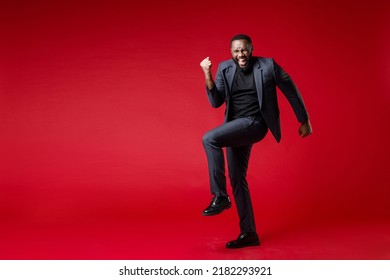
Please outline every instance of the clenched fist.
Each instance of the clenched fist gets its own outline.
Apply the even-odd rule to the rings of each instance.
[[[305,137],[312,134],[312,129],[311,124],[309,120],[305,121],[307,122],[302,123],[300,127],[299,128],[298,132],[301,137]]]
[[[211,71],[212,63],[209,58],[210,57],[206,57],[205,59],[201,61],[200,65],[202,69],[204,72],[205,77],[206,81],[206,84],[209,90],[210,90],[215,86],[212,75]]]
[[[212,64],[212,63],[209,58],[210,57],[206,57],[205,59],[201,61],[200,65],[205,74],[209,74],[211,70]]]

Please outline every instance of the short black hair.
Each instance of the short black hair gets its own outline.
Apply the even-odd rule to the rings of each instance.
[[[234,36],[233,37],[230,42],[230,45],[233,41],[237,40],[241,40],[242,39],[246,40],[250,43],[252,43],[251,39],[248,35],[244,34],[238,34]]]

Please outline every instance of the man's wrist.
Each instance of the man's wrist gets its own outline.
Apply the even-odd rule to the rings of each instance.
[[[212,76],[210,72],[206,72],[204,73],[205,75],[205,79],[207,80],[212,79]]]
[[[302,122],[301,121],[301,125],[308,124],[309,123],[309,119],[306,120]]]

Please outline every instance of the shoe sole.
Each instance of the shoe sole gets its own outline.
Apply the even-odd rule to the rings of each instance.
[[[205,213],[203,211],[202,215],[205,216],[214,216],[220,214],[225,210],[230,209],[232,205],[230,203],[230,205],[226,207],[220,211],[217,212]]]
[[[226,248],[229,249],[237,249],[253,246],[258,246],[260,245],[260,241],[256,241],[258,242],[254,242],[246,244],[239,246],[228,247],[228,245],[226,245]]]

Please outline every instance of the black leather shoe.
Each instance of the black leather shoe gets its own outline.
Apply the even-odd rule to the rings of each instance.
[[[229,197],[227,196],[223,196],[225,197],[214,197],[209,206],[203,211],[203,215],[206,216],[210,216],[219,214],[225,210],[225,209],[229,209],[231,206],[232,205]]]
[[[246,232],[248,233],[243,233],[239,235],[237,239],[229,242],[226,244],[226,248],[232,249],[241,248],[249,246],[256,246],[260,245],[260,241],[258,236],[256,232]]]

